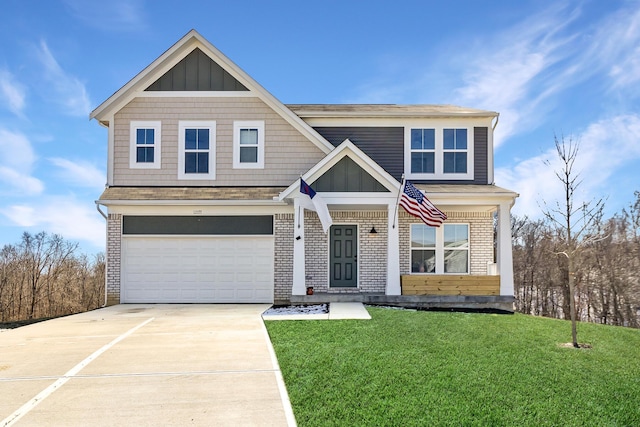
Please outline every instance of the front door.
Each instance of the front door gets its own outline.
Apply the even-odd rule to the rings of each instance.
[[[335,225],[330,227],[330,287],[357,287],[357,225]]]

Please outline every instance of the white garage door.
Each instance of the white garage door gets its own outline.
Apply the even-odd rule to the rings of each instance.
[[[177,237],[125,237],[122,241],[122,277],[121,301],[125,303],[273,303],[274,249],[273,236],[237,236],[223,237],[219,236]]]

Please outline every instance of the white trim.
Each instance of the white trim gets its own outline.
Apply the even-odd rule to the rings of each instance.
[[[314,127],[404,127],[408,126],[428,128],[438,124],[457,123],[466,123],[461,126],[479,127],[491,127],[493,117],[488,117],[462,116],[454,114],[448,114],[443,116],[415,117],[385,115],[381,116],[370,115],[369,117],[309,117],[301,115],[308,124]]]
[[[394,203],[389,203],[387,207],[388,224],[387,227],[388,236],[387,247],[387,278],[385,294],[388,295],[401,295],[400,270],[400,246],[397,207],[394,200]]]
[[[184,98],[182,97],[191,98],[259,98],[256,94],[250,91],[144,91],[136,94],[136,97],[143,98]]]
[[[450,122],[438,123],[426,122],[422,125],[418,123],[405,126],[404,131],[404,167],[406,180],[444,180],[448,181],[465,180],[474,180],[474,126],[468,123]],[[435,129],[435,164],[434,173],[411,173],[411,129]],[[467,173],[444,173],[444,129],[467,129]]]
[[[130,121],[130,139],[129,143],[130,147],[129,167],[133,169],[161,169],[161,121]],[[137,129],[154,129],[154,144],[151,146],[145,146],[154,148],[154,162],[143,163],[137,162]]]
[[[108,130],[108,150],[107,163],[107,186],[112,186],[114,181],[115,157],[115,130],[114,119],[113,115],[110,114],[107,128]]]
[[[439,227],[430,227],[435,230],[435,248],[434,246],[436,260],[435,271],[434,273],[426,272],[420,273],[411,271],[411,255],[413,250],[411,243],[413,240],[412,233],[413,226],[423,226],[428,227],[425,223],[411,223],[409,229],[409,257],[410,269],[409,274],[416,275],[431,275],[435,274],[442,275],[470,275],[471,242],[470,239],[470,223],[446,223]],[[457,272],[446,273],[444,270],[444,254],[446,250],[457,250],[461,251],[466,249],[459,248],[447,249],[444,245],[444,228],[447,226],[454,226],[456,225],[463,225],[467,227],[467,245],[466,250],[467,254],[467,271],[463,273]],[[428,250],[433,248],[424,248]],[[419,250],[421,248],[415,248]]]
[[[261,120],[257,120],[253,121],[233,121],[233,169],[264,169],[265,134],[265,122]],[[240,134],[242,129],[257,129],[258,133],[257,147],[257,161],[254,163],[244,163],[240,161],[241,148],[240,141]]]
[[[178,153],[178,180],[215,180],[216,164],[216,121],[179,121],[179,133],[178,138],[179,142]],[[185,133],[186,129],[209,129],[209,148],[208,152],[209,168],[208,173],[185,173]]]
[[[293,272],[292,295],[306,295],[306,274],[305,267],[306,263],[305,254],[304,212],[304,209],[299,205],[300,198],[294,198],[294,228],[292,237],[293,239]]]
[[[511,227],[510,210],[511,204],[504,202],[499,204],[498,211],[497,238],[497,261],[500,278],[500,295],[514,296],[514,278],[513,269],[512,246],[512,238]]]

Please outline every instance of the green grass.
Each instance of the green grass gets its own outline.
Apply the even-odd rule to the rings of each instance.
[[[578,324],[578,342],[592,344],[592,349],[563,348],[558,345],[570,341],[570,322],[520,315],[507,315],[404,311],[381,308],[368,308],[373,320],[317,321],[266,321],[299,426],[421,426],[444,425],[467,426],[640,426],[640,330],[591,324]]]

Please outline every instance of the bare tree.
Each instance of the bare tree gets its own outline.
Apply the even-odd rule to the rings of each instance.
[[[60,236],[42,232],[35,235],[24,233],[20,242],[15,245],[6,245],[0,249],[0,321],[15,321],[59,316],[89,310],[101,306],[104,299],[104,254],[99,254],[92,260],[85,255],[77,255],[78,244],[66,241]]]
[[[572,343],[574,347],[579,348],[577,337],[577,326],[575,298],[576,294],[576,259],[584,247],[590,243],[604,238],[592,232],[595,224],[601,220],[605,201],[601,199],[584,203],[576,207],[574,203],[575,192],[581,183],[579,172],[574,171],[575,162],[578,157],[580,143],[570,137],[567,142],[563,135],[560,139],[554,134],[554,142],[558,158],[561,163],[560,169],[555,171],[555,175],[563,186],[564,200],[556,202],[554,206],[550,207],[544,202],[543,214],[550,222],[556,233],[558,240],[558,247],[555,254],[565,256],[567,263],[567,273],[569,308],[572,328]]]

